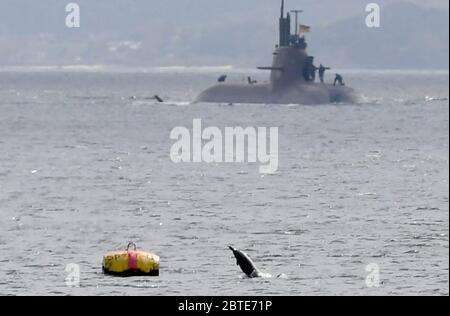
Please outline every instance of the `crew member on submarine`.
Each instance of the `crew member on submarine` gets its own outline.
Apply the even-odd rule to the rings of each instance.
[[[331,69],[330,67],[326,67],[322,64],[320,64],[319,69],[318,68],[320,81],[323,85],[324,83],[324,79],[326,70],[330,70]]]
[[[338,74],[337,73],[334,81],[334,85],[335,87],[338,82],[340,86],[345,86],[345,85],[342,75]]]

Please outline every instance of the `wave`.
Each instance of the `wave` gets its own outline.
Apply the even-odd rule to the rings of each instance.
[[[444,101],[449,101],[449,98],[447,97],[437,97],[425,96],[425,101],[428,102],[442,101],[446,102]]]

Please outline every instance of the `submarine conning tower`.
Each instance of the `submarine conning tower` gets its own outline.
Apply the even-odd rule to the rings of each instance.
[[[281,15],[279,21],[279,42],[274,53],[273,63],[271,67],[259,67],[259,69],[271,71],[270,82],[272,90],[282,90],[290,88],[293,84],[313,82],[314,70],[313,64],[314,58],[307,54],[307,44],[305,38],[300,31],[300,26],[298,22],[298,13],[303,11],[292,11],[296,14],[295,25],[295,33],[291,34],[291,16],[289,12],[285,14],[284,0],[281,1]]]

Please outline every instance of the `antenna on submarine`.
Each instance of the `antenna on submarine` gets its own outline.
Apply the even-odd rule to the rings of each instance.
[[[299,22],[298,18],[299,14],[305,12],[302,10],[293,10],[290,12],[295,14],[295,35],[299,35]]]

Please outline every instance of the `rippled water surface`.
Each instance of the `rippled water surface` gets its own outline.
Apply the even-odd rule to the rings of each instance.
[[[418,294],[449,295],[449,73],[416,73],[350,72],[344,79],[362,95],[361,104],[309,106],[189,104],[196,94],[213,82],[220,73],[206,72],[52,72],[2,71],[0,77],[0,294],[176,295],[344,295]],[[173,164],[169,158],[170,132],[176,126],[192,127],[193,118],[202,118],[204,126],[280,126],[280,169],[275,175],[260,176],[257,164]],[[136,241],[141,248],[157,253],[162,259],[161,277],[120,279],[103,276],[101,272],[102,255],[108,251],[123,248],[128,241]],[[262,270],[284,278],[244,279],[227,247],[228,243],[245,250]],[[72,262],[81,267],[81,288],[67,288],[65,266]],[[370,289],[366,284],[368,264],[378,264],[382,286]],[[157,92],[167,103],[157,104],[149,98]],[[241,80],[247,74],[234,71],[230,80]]]

